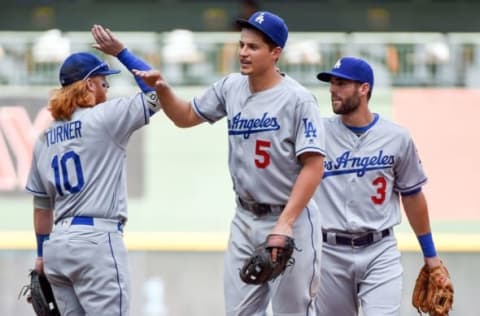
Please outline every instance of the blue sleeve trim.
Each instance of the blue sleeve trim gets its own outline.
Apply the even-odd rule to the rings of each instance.
[[[206,121],[210,123],[210,124],[214,123],[214,121],[209,119],[204,113],[201,112],[196,103],[195,99],[193,99],[192,102],[194,108],[197,114]]]
[[[402,196],[407,196],[414,195],[422,191],[422,188],[421,187],[410,191],[404,192],[401,193]]]
[[[27,191],[34,194],[35,195],[43,196],[48,197],[48,196],[47,192],[39,191],[37,191],[28,187],[27,185],[25,188],[26,192]]]
[[[403,193],[404,192],[409,192],[414,190],[422,186],[427,183],[427,178],[424,178],[424,179],[415,184],[411,186],[402,188],[398,187],[395,187],[394,189],[395,191]]]
[[[308,152],[312,152],[317,153],[325,157],[326,155],[326,151],[321,148],[317,147],[309,146],[310,147],[305,147],[295,153],[297,157],[304,153]]]
[[[124,48],[117,56],[118,59],[131,73],[132,69],[143,70],[151,70],[152,68],[151,66],[128,50],[127,48]],[[137,84],[144,93],[154,91],[154,89],[146,84],[140,77],[134,76],[135,80],[136,80]]]

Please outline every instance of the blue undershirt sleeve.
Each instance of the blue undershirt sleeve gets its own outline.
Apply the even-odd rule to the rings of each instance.
[[[135,55],[126,48],[125,48],[116,56],[121,63],[122,63],[131,73],[132,69],[145,70],[149,70],[153,68],[144,61]],[[135,80],[136,80],[137,84],[144,93],[154,91],[154,89],[146,84],[140,77],[134,76]]]

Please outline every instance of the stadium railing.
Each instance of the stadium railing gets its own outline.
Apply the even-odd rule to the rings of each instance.
[[[322,70],[330,69],[340,56],[351,55],[365,58],[373,65],[376,75],[376,84],[386,86],[474,87],[480,86],[480,36],[473,33],[354,33],[291,32],[285,51],[279,63],[280,69],[307,85],[318,84],[315,74]],[[237,51],[239,38],[238,33],[224,32],[192,32],[181,29],[163,33],[147,32],[117,32],[117,36],[132,50],[148,61],[153,67],[161,69],[172,84],[181,85],[202,85],[210,83],[228,73],[238,71]],[[58,68],[64,58],[71,52],[84,50],[95,51],[92,47],[92,39],[89,32],[61,32],[57,29],[44,32],[0,32],[0,85],[57,85]],[[133,80],[119,76],[111,79],[126,84],[133,84]],[[121,67],[114,58],[106,57],[113,66]]]

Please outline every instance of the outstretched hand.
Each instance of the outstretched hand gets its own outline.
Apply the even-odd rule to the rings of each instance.
[[[152,70],[142,71],[135,69],[132,70],[132,71],[134,75],[135,75],[141,78],[145,83],[151,87],[155,88],[156,90],[161,89],[168,87],[168,85],[161,74],[158,70]]]
[[[104,27],[100,25],[94,24],[91,29],[92,35],[97,42],[91,46],[101,51],[106,54],[112,55],[113,56],[117,56],[125,47],[122,42],[119,41],[108,28],[104,28]]]

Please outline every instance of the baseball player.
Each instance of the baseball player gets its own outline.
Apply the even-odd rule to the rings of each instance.
[[[319,287],[319,267],[321,244],[319,230],[319,212],[311,199],[321,180],[323,172],[324,138],[318,105],[313,95],[291,78],[278,72],[276,66],[288,37],[288,29],[282,18],[270,12],[257,11],[246,20],[237,20],[242,28],[239,43],[240,73],[233,73],[217,81],[202,94],[189,102],[176,96],[159,71],[133,71],[155,88],[165,113],[179,127],[191,127],[204,122],[213,123],[225,117],[228,130],[229,154],[228,162],[237,202],[236,212],[231,223],[230,238],[225,256],[224,277],[224,288],[226,315],[264,315],[271,298],[274,315],[311,315],[314,311],[314,299]],[[299,252],[294,252],[295,264],[273,281],[259,285],[248,285],[240,279],[239,270],[257,246],[271,233],[293,237]]]
[[[400,198],[403,204],[409,222],[420,243],[426,263],[432,268],[440,264],[432,237],[426,200],[421,188],[427,182],[414,142],[406,129],[371,112],[368,105],[374,84],[374,75],[371,67],[366,61],[352,57],[343,57],[337,61],[332,70],[318,74],[318,79],[329,83],[333,111],[336,115],[324,120],[325,126],[327,155],[325,159],[325,170],[317,198],[322,214],[322,238],[323,242],[321,288],[317,304],[318,315],[358,315],[360,305],[364,316],[399,315],[400,309],[402,282],[402,267],[393,228],[401,219]]]
[[[35,270],[46,275],[51,284],[61,315],[127,315],[129,310],[130,290],[127,255],[122,232],[127,221],[126,170],[126,148],[131,134],[148,123],[150,118],[160,107],[154,91],[138,78],[142,92],[133,96],[107,100],[108,84],[106,76],[119,73],[92,53],[81,52],[70,55],[61,65],[59,77],[61,86],[50,98],[48,106],[54,120],[53,124],[42,133],[35,143],[31,168],[25,190],[33,194],[34,214],[34,227],[37,238],[37,254]],[[96,25],[91,30],[97,43],[95,47],[115,56],[128,68],[151,69],[148,65],[129,51],[108,30]]]

